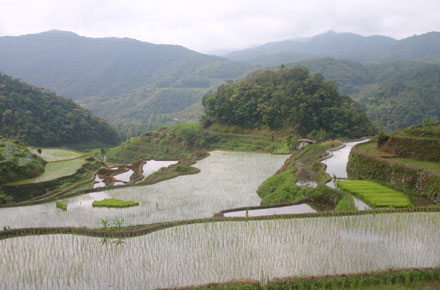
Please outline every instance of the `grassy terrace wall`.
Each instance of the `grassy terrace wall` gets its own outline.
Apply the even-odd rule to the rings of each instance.
[[[94,171],[103,166],[103,164],[96,160],[92,158],[88,158],[86,163],[73,174],[73,175],[61,177],[53,180],[37,183],[33,183],[17,185],[6,185],[2,186],[2,190],[5,192],[13,199],[12,202],[19,202],[28,201],[32,199],[38,198],[54,192],[58,190],[62,190],[71,186],[76,183],[80,182],[86,178]]]
[[[234,281],[226,283],[210,283],[212,284],[175,288],[179,290],[188,289],[196,289],[200,290],[205,289],[214,289],[231,290],[235,289],[246,290],[258,290],[263,289],[267,290],[278,289],[340,289],[375,289],[437,289],[440,285],[440,267],[434,268],[419,268],[397,269],[382,270],[366,272],[332,275],[310,276],[297,276],[271,279],[263,286],[261,281],[253,280]]]
[[[428,171],[415,167],[376,156],[370,155],[359,151],[356,145],[351,152],[347,168],[348,176],[353,179],[369,179],[384,183],[389,185],[427,197],[436,203],[440,202],[440,175],[436,173]]]
[[[436,162],[440,161],[440,138],[429,138],[406,136],[391,136],[388,140],[384,145],[380,147],[380,150],[400,157],[405,157],[414,158],[420,160],[434,161]]]

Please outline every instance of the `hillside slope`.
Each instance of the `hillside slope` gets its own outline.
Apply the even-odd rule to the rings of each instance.
[[[32,86],[4,74],[0,74],[0,134],[6,137],[18,139],[28,145],[39,146],[66,146],[70,147],[80,145],[85,145],[89,147],[107,145],[116,145],[120,140],[118,133],[103,120],[95,116],[88,111],[82,108],[71,100],[56,95],[52,92]]]
[[[216,86],[225,80],[237,78],[250,70],[251,66],[230,61],[224,58],[204,55],[177,45],[157,45],[126,38],[94,38],[82,37],[71,32],[49,31],[43,33],[14,37],[0,37],[0,71],[21,79],[32,84],[54,90],[60,95],[71,98],[112,123],[120,126],[120,130],[125,133],[130,128],[138,134],[143,132],[147,123],[154,128],[157,124],[174,122],[175,114],[196,103],[200,102],[203,95],[212,87]],[[179,117],[185,119],[185,115]]]
[[[390,131],[421,123],[428,119],[433,120],[440,120],[440,65],[411,61],[397,61],[374,65],[369,65],[348,61],[325,58],[302,61],[291,65],[307,66],[312,73],[320,73],[327,79],[336,81],[339,85],[339,91],[349,95],[360,104],[362,109],[366,112],[370,120],[376,122]]]

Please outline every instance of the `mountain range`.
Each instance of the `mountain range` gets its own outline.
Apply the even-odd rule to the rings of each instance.
[[[203,110],[201,102],[204,95],[229,80],[235,80],[263,67],[274,67],[282,64],[307,66],[312,73],[322,73],[327,79],[338,81],[340,93],[348,94],[359,103],[372,121],[379,120],[390,130],[420,123],[425,116],[437,120],[440,116],[440,109],[437,66],[440,62],[440,33],[434,32],[413,36],[400,40],[385,36],[362,36],[351,33],[337,33],[332,31],[306,39],[288,40],[270,43],[241,51],[231,52],[222,57],[202,54],[177,45],[158,45],[127,38],[93,38],[80,36],[75,33],[57,30],[15,37],[0,37],[0,71],[34,85],[55,91],[59,95],[69,98],[115,125],[123,138],[140,134],[146,130],[155,128],[159,125],[198,120]],[[398,109],[392,107],[398,105]]]
[[[225,55],[225,57],[235,61],[239,61],[261,66],[271,66],[284,64],[303,60],[326,57],[345,60],[349,60],[364,63],[377,63],[410,59],[420,61],[440,63],[440,32],[430,32],[425,34],[412,36],[404,39],[398,40],[390,37],[377,35],[365,37],[354,33],[337,33],[333,31],[329,31],[326,33],[314,36],[307,40],[286,40],[278,42],[273,42],[244,50],[236,51]]]
[[[83,37],[71,32],[59,31],[49,31],[43,33],[12,37],[0,37],[0,71],[23,80],[34,85],[56,91],[60,95],[70,98],[117,126],[124,133],[129,129],[134,131],[128,134],[139,134],[149,127],[154,127],[162,123],[172,122],[176,118],[198,118],[198,113],[192,116],[190,107],[199,104],[204,94],[226,80],[240,77],[251,69],[250,64],[236,63],[223,58],[203,54],[175,45],[158,45],[125,38],[95,38]],[[185,108],[190,113],[181,113]]]

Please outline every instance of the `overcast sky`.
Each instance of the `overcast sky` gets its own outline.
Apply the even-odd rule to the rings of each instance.
[[[380,34],[400,38],[432,31],[440,31],[440,0],[301,0],[116,0],[0,0],[0,35],[20,35],[45,31],[55,29],[72,31],[84,36],[101,37],[109,36],[134,38],[152,43],[177,44],[202,52],[219,49],[240,49],[272,41],[315,35],[332,29],[338,32],[352,32],[364,35]]]

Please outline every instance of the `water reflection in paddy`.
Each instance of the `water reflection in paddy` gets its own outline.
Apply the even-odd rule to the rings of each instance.
[[[317,212],[312,207],[305,203],[303,204],[294,205],[279,207],[266,208],[256,209],[251,209],[247,211],[245,210],[236,211],[224,213],[224,217],[243,217],[250,216],[248,217],[262,216],[273,215],[290,214],[313,213]]]
[[[345,146],[337,150],[332,151],[330,157],[321,162],[327,165],[325,172],[326,171],[332,178],[326,185],[332,188],[336,188],[336,178],[344,179],[348,178],[347,169],[347,165],[349,158],[350,153],[353,147],[358,144],[365,143],[369,141],[369,139],[363,139],[365,140],[344,143]],[[361,200],[353,196],[355,207],[359,210],[364,210],[371,209],[371,207]]]

